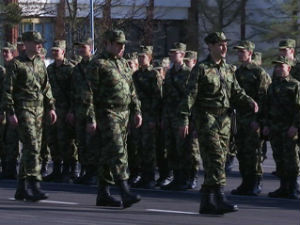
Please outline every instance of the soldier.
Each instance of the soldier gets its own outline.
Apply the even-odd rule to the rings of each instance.
[[[172,182],[165,186],[160,187],[165,190],[186,190],[188,187],[189,161],[188,163],[189,156],[185,150],[187,146],[187,141],[178,135],[178,108],[179,102],[183,99],[186,88],[187,82],[189,78],[190,74],[190,69],[183,62],[185,54],[186,49],[186,45],[182,43],[176,42],[173,46],[169,51],[170,58],[173,64],[172,68],[167,72],[163,87],[163,103],[162,122],[164,127],[165,139],[165,144],[167,149],[168,155],[168,159],[170,167],[173,170],[174,178]]]
[[[262,53],[260,52],[254,51],[252,57],[252,62],[257,65],[260,66],[262,65]]]
[[[138,153],[141,160],[141,167],[142,173],[141,180],[133,186],[142,188],[151,189],[155,188],[155,177],[156,155],[156,127],[158,120],[159,112],[159,108],[161,100],[161,88],[160,84],[158,80],[159,76],[158,71],[154,70],[151,64],[152,60],[153,46],[141,46],[141,50],[138,56],[139,63],[140,67],[132,76],[138,97],[141,102],[141,109],[143,117],[143,123],[139,131],[141,142],[141,146]]]
[[[1,172],[0,177],[4,176],[5,172],[5,168],[6,164],[5,161],[4,142],[4,137],[5,125],[6,121],[5,120],[5,116],[2,107],[2,103],[0,100],[0,152],[1,168]],[[0,99],[2,99],[3,85],[6,74],[6,71],[4,67],[0,65]]]
[[[2,178],[9,179],[15,179],[17,174],[17,163],[19,155],[19,136],[16,127],[11,125],[10,123],[6,123],[5,125],[4,132],[4,144],[5,156],[5,160],[3,163],[5,164],[3,173],[2,174]],[[4,61],[4,64],[5,68],[8,68],[10,63],[14,58],[14,55],[16,50],[16,46],[8,42],[7,41],[2,49],[2,53]],[[6,120],[7,122],[7,117]]]
[[[191,69],[196,65],[197,61],[197,52],[195,51],[186,51],[185,58],[184,57],[184,62],[186,65],[187,66]]]
[[[275,79],[268,89],[265,107],[265,119],[263,133],[264,135],[269,137],[273,152],[273,157],[275,161],[277,169],[277,174],[280,179],[280,187],[276,190],[269,193],[269,197],[280,198],[284,198],[299,199],[299,193],[297,193],[297,178],[299,174],[300,165],[299,158],[298,130],[300,126],[300,84],[296,79],[292,78],[290,74],[292,63],[288,58],[280,56],[272,62],[275,64],[274,73],[277,79]]]
[[[8,121],[14,126],[18,126],[20,137],[23,144],[22,155],[20,162],[17,188],[15,196],[15,200],[29,200],[36,201],[48,198],[47,194],[43,193],[40,188],[41,175],[40,170],[40,156],[42,132],[42,121],[45,109],[50,119],[52,125],[56,120],[56,115],[54,105],[54,99],[51,90],[46,69],[44,64],[38,55],[44,41],[39,32],[25,32],[22,36],[26,48],[24,56],[20,56],[11,62],[7,72],[7,76],[5,83],[3,97],[3,103],[4,109],[8,115]],[[25,185],[25,180],[28,185]],[[28,190],[32,192],[30,194]]]
[[[193,107],[195,118],[195,124],[199,137],[201,156],[205,175],[201,190],[201,196],[200,213],[209,214],[220,214],[237,211],[238,207],[227,202],[224,192],[224,187],[226,182],[225,165],[226,155],[228,151],[228,145],[230,134],[230,123],[229,109],[233,106],[238,106],[251,108],[257,113],[258,107],[255,101],[244,92],[240,87],[234,75],[235,71],[235,67],[225,62],[227,50],[227,42],[228,40],[223,32],[215,32],[205,36],[205,41],[208,46],[210,54],[204,61],[197,63],[192,72],[189,80],[185,97],[179,106],[180,118],[179,122],[181,125],[179,131],[184,138],[188,133],[189,119],[191,107]]]
[[[96,174],[97,165],[96,158],[96,148],[98,147],[95,141],[95,136],[86,133],[86,127],[87,123],[95,122],[92,117],[89,117],[87,113],[89,98],[90,96],[86,94],[85,90],[90,88],[87,82],[87,68],[93,57],[92,52],[92,46],[93,42],[91,38],[87,38],[75,43],[78,49],[78,53],[82,59],[75,67],[73,71],[72,77],[71,94],[71,109],[67,116],[67,119],[70,124],[74,126],[75,124],[76,136],[76,140],[78,148],[79,161],[81,165],[81,172],[82,176],[75,183],[86,184],[94,184],[94,179],[93,179]]]
[[[74,66],[69,60],[65,58],[66,42],[65,40],[55,40],[51,49],[54,62],[47,67],[48,73],[53,95],[56,100],[55,106],[58,117],[57,123],[49,129],[49,135],[48,142],[50,149],[53,162],[53,172],[45,178],[45,181],[53,181],[72,182],[73,180],[78,178],[79,174],[77,149],[75,143],[75,128],[68,123],[67,122],[67,115],[70,110],[71,104],[71,90],[72,74]],[[61,173],[61,163],[63,160],[63,168]]]
[[[239,162],[239,170],[242,178],[242,182],[240,186],[231,192],[232,194],[239,195],[258,195],[261,191],[261,181],[263,173],[262,168],[262,150],[261,125],[263,121],[263,114],[261,111],[257,114],[248,111],[248,109],[242,108],[237,111],[237,132],[236,136],[237,154],[237,158]],[[240,86],[244,89],[246,93],[256,101],[262,110],[262,105],[267,93],[267,89],[271,82],[271,78],[262,67],[258,66],[252,62],[252,55],[256,45],[250,41],[246,40],[241,42],[233,48],[237,50],[238,57],[241,64],[235,73],[236,78]]]
[[[135,72],[137,69],[138,71],[139,65],[137,52],[132,52],[134,53],[129,53],[125,54],[124,58],[128,60],[127,61],[129,65],[133,72]]]
[[[131,206],[131,205],[140,201],[140,196],[130,193],[127,181],[128,179],[128,168],[126,142],[127,127],[130,113],[134,114],[136,127],[140,127],[142,122],[140,107],[140,103],[136,95],[131,75],[131,70],[126,60],[122,58],[124,52],[126,40],[124,32],[120,30],[105,31],[104,37],[105,43],[105,50],[96,58],[90,64],[88,70],[88,79],[92,88],[93,104],[90,103],[89,113],[92,113],[94,107],[98,130],[97,135],[101,140],[101,145],[99,161],[99,173],[98,177],[99,185],[96,206],[106,206],[119,207],[123,204],[124,209]],[[109,190],[114,181],[120,187],[122,202],[118,201],[111,195]],[[89,123],[87,127],[89,132],[95,131],[96,127],[96,123]]]

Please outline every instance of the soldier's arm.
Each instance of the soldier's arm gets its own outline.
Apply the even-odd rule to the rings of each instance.
[[[294,116],[295,114],[293,121],[293,126],[299,129],[300,129],[300,115],[299,117],[300,113],[300,83],[297,83],[295,90],[295,109]]]
[[[158,71],[155,70],[154,77],[152,84],[153,86],[151,90],[153,91],[152,100],[152,110],[154,122],[157,122],[159,118],[161,102],[162,94],[161,89],[161,85],[158,79],[159,75]]]
[[[136,93],[135,86],[133,82],[130,83],[131,100],[131,104],[130,108],[133,112],[135,114],[141,114],[141,104]]]
[[[2,100],[3,110],[7,112],[9,116],[15,114],[14,102],[13,95],[14,90],[17,76],[18,69],[16,64],[15,63],[11,63],[7,68],[6,72],[6,76],[3,83],[3,87]]]
[[[51,85],[50,85],[48,73],[46,68],[44,64],[44,72],[46,75],[45,74],[46,79],[45,77],[44,91],[43,89],[44,97],[45,107],[47,111],[54,110],[55,110],[55,100],[52,93]]]
[[[200,65],[196,65],[193,69],[188,80],[186,89],[186,93],[182,101],[179,106],[180,120],[180,125],[185,126],[189,125],[189,118],[191,114],[191,109],[194,104],[198,94],[199,88],[198,90],[199,86],[200,76],[203,75],[203,67]]]

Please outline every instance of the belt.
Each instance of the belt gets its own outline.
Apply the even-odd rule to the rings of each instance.
[[[200,109],[211,114],[218,115],[222,115],[226,113],[226,114],[229,113],[230,109],[228,108],[212,107],[204,107]]]

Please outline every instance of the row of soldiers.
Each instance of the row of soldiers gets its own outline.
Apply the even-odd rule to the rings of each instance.
[[[289,77],[289,70],[296,74],[288,53],[293,47],[293,40],[284,40],[279,44],[282,57],[274,61],[275,67],[272,87],[270,76],[259,66],[251,61],[255,44],[249,41],[242,41],[236,47],[241,64],[239,68],[226,63],[227,39],[223,33],[219,32],[212,33],[205,38],[210,54],[208,58],[195,66],[197,59],[196,52],[186,52],[186,44],[175,42],[169,53],[171,68],[162,64],[155,68],[151,65],[153,49],[151,46],[142,46],[136,57],[130,57],[127,62],[123,57],[126,40],[123,31],[116,30],[105,33],[105,50],[93,59],[91,53],[91,40],[85,40],[77,43],[82,60],[75,66],[64,57],[65,41],[59,40],[54,42],[52,53],[55,62],[47,67],[52,94],[44,90],[48,83],[38,76],[41,69],[34,66],[29,70],[20,70],[24,65],[18,65],[22,55],[8,66],[8,77],[5,82],[3,104],[11,124],[17,126],[19,117],[15,116],[13,105],[27,95],[18,96],[18,89],[22,89],[21,84],[29,86],[33,83],[40,82],[35,89],[42,87],[52,124],[57,119],[55,125],[50,126],[41,113],[31,112],[32,107],[42,107],[35,102],[19,103],[25,111],[35,114],[44,124],[47,140],[54,165],[53,173],[44,179],[49,180],[55,179],[61,174],[72,174],[76,176],[78,166],[77,149],[82,169],[86,174],[93,174],[98,167],[99,190],[96,204],[100,206],[122,206],[127,207],[139,201],[140,197],[129,192],[127,181],[129,177],[128,168],[129,160],[130,182],[133,187],[153,188],[158,184],[162,189],[175,190],[184,190],[195,187],[201,153],[205,175],[204,183],[201,190],[202,194],[200,213],[224,213],[238,210],[237,206],[229,204],[224,196],[225,176],[225,163],[228,150],[232,121],[230,117],[236,108],[238,132],[236,138],[242,183],[232,194],[249,195],[258,195],[261,191],[260,181],[262,177],[261,160],[261,133],[269,135],[279,176],[283,181],[279,189],[269,195],[273,197],[300,198],[296,187],[299,170],[299,152],[297,135],[299,124],[299,83]],[[35,201],[48,197],[39,190],[36,180],[40,180],[39,168],[40,154],[36,152],[35,175],[29,174],[28,179]],[[32,199],[24,189],[24,175],[19,172],[19,180],[16,195],[17,199]],[[122,203],[110,195],[109,187],[115,180],[121,189]],[[39,33],[24,33],[23,39],[28,42],[43,43]],[[16,72],[23,73],[34,73],[31,78],[23,80],[19,77],[20,85],[14,86]],[[21,140],[26,143],[26,131],[19,128]],[[278,124],[278,118],[282,117],[284,113],[289,113],[287,120],[279,120],[283,124]],[[156,183],[155,174],[155,167],[158,166],[160,178]],[[289,150],[295,154],[283,154]],[[283,139],[277,138],[280,132]],[[35,141],[42,141],[41,136]],[[126,144],[128,144],[128,161]],[[275,85],[280,86],[273,91]],[[35,131],[34,135],[42,135]],[[282,80],[289,81],[286,85]],[[61,172],[61,162],[64,168]],[[28,62],[27,67],[33,66]],[[52,99],[56,99],[55,106]],[[293,141],[289,142],[291,136]]]

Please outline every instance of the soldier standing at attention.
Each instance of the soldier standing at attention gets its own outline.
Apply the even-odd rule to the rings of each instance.
[[[126,60],[122,57],[124,52],[126,40],[124,32],[120,30],[110,30],[105,32],[104,36],[105,44],[105,50],[89,64],[87,75],[92,89],[92,96],[93,102],[90,103],[89,111],[91,114],[94,109],[98,129],[97,133],[101,140],[101,144],[99,160],[99,173],[98,177],[99,185],[96,206],[106,206],[119,207],[123,204],[124,209],[131,206],[131,205],[140,201],[140,196],[130,193],[127,181],[129,177],[128,172],[127,149],[126,144],[127,128],[130,113],[134,114],[135,126],[140,128],[142,121],[140,103],[136,95],[132,79],[132,72]],[[115,199],[110,193],[110,187],[115,181],[121,191],[122,202]],[[95,131],[96,127],[96,123],[89,123],[86,128],[90,132]]]
[[[44,63],[38,55],[44,41],[39,32],[25,32],[22,36],[24,43],[26,47],[25,54],[17,58],[12,62],[7,70],[7,78],[5,81],[3,97],[3,107],[8,115],[8,120],[12,125],[17,126],[23,146],[22,155],[20,163],[17,188],[15,196],[16,200],[29,200],[36,201],[48,198],[47,194],[43,193],[40,188],[41,174],[40,152],[41,148],[42,130],[42,122],[45,109],[48,113],[47,114],[50,118],[51,124],[54,124],[56,120],[55,106],[47,73]],[[25,180],[28,185],[25,185]]]
[[[232,107],[237,108],[235,106],[246,107],[256,112],[258,111],[257,103],[241,89],[235,77],[235,67],[226,63],[225,59],[227,52],[227,38],[223,32],[214,32],[205,37],[205,41],[208,47],[210,53],[206,60],[197,63],[192,72],[188,84],[186,94],[179,107],[181,128],[180,126],[179,133],[184,137],[188,134],[189,126],[189,118],[192,106],[195,117],[195,124],[199,137],[200,150],[205,174],[201,192],[201,202],[199,212],[205,214],[220,214],[237,211],[238,207],[229,203],[225,198],[224,189],[226,182],[225,167],[226,155],[228,151],[228,147],[230,135],[230,128],[231,124],[229,110]]]
[[[262,148],[261,127],[263,120],[263,114],[261,111],[257,114],[249,111],[247,108],[242,108],[237,111],[237,127],[238,133],[236,134],[237,156],[239,163],[239,170],[242,178],[242,182],[240,186],[231,192],[232,194],[239,195],[258,195],[261,191],[261,181],[263,173],[262,168]],[[244,89],[246,93],[256,101],[262,110],[262,105],[267,93],[267,89],[271,82],[271,78],[262,67],[252,63],[252,56],[255,45],[253,42],[246,40],[247,41],[242,41],[233,49],[237,49],[238,58],[241,63],[240,67],[236,70],[235,75],[240,86]]]
[[[138,152],[141,163],[141,180],[133,186],[142,188],[151,189],[155,188],[155,177],[156,155],[156,127],[159,116],[159,108],[161,100],[161,87],[158,80],[159,76],[158,71],[153,69],[153,67],[151,64],[152,60],[153,46],[141,46],[141,50],[138,55],[139,63],[140,67],[132,76],[138,97],[141,102],[141,109],[143,117],[143,123],[141,127],[139,132],[141,140],[141,148],[139,148],[140,152]]]
[[[269,193],[269,197],[280,198],[284,198],[299,199],[299,194],[297,191],[297,178],[299,175],[300,162],[299,161],[299,144],[298,137],[299,139],[300,115],[300,83],[290,75],[290,72],[292,64],[288,58],[282,56],[272,62],[275,64],[274,73],[276,77],[269,87],[266,100],[264,107],[265,118],[264,125],[263,134],[269,137],[277,170],[277,175],[280,179],[280,187],[276,190]]]
[[[173,63],[173,65],[167,73],[163,85],[163,101],[162,122],[164,127],[165,137],[165,145],[167,149],[168,159],[170,167],[173,171],[174,177],[173,181],[165,186],[161,186],[162,189],[167,190],[186,190],[188,187],[188,177],[189,169],[188,154],[186,153],[187,141],[179,136],[178,129],[179,126],[178,121],[178,105],[183,99],[190,74],[191,69],[184,64],[184,58],[187,44],[176,42],[169,51],[170,59]]]
[[[72,74],[74,66],[65,56],[66,44],[65,40],[55,40],[51,49],[54,62],[47,67],[48,73],[53,95],[56,100],[55,104],[58,117],[57,123],[49,129],[49,135],[48,142],[50,149],[53,162],[53,172],[49,175],[45,177],[45,181],[60,181],[68,183],[74,181],[71,179],[77,179],[79,175],[77,148],[75,144],[75,128],[67,122],[67,115],[71,107],[71,90]],[[63,168],[61,173],[61,162],[63,162]]]

